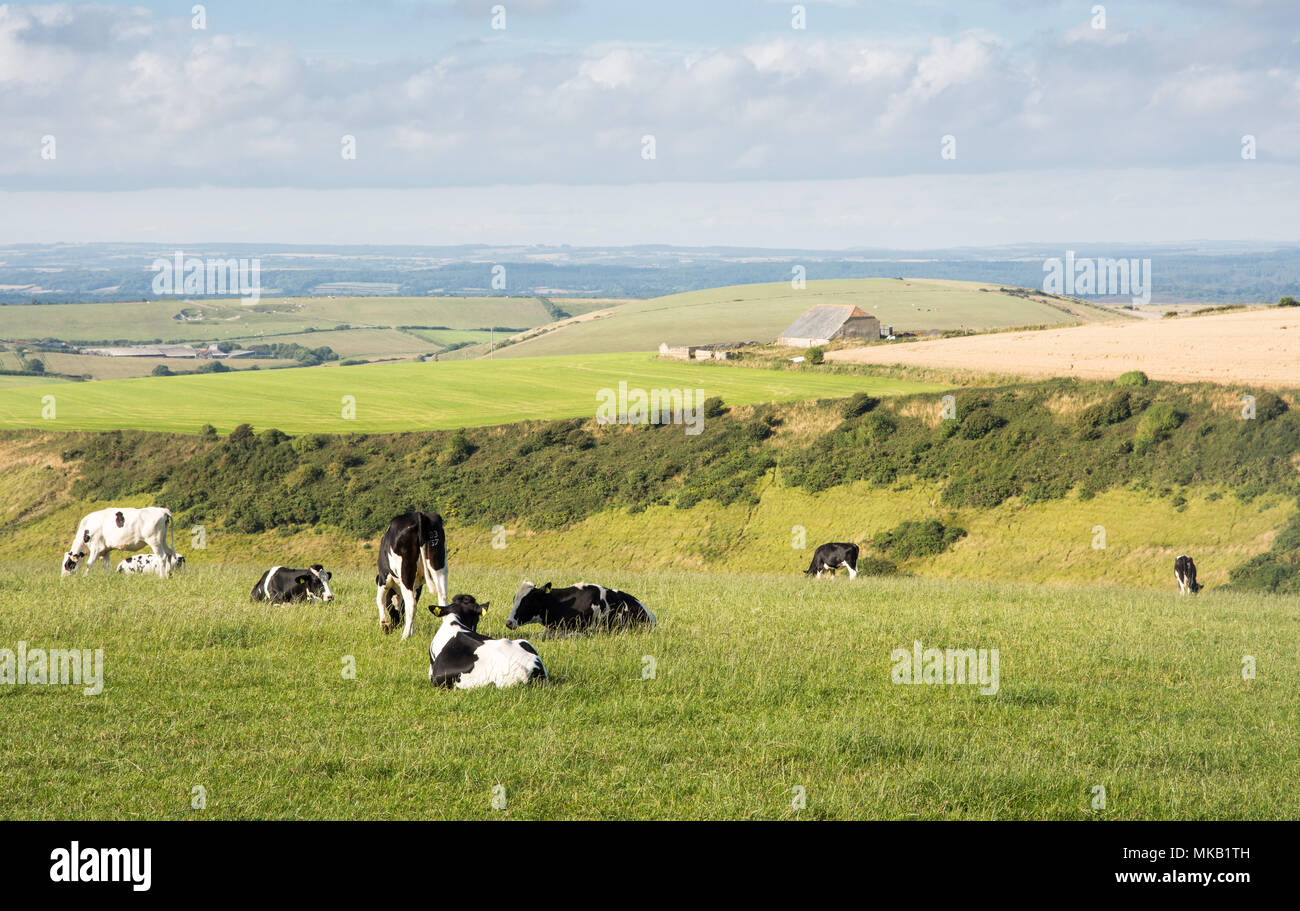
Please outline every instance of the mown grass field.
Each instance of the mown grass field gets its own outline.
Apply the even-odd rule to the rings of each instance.
[[[408,642],[379,633],[368,568],[335,569],[336,603],[293,607],[250,605],[246,595],[263,566],[208,566],[197,552],[186,575],[171,580],[97,575],[59,582],[50,564],[0,566],[0,648],[103,648],[106,685],[96,697],[75,686],[0,685],[0,817],[53,819],[400,818],[1008,819],[1293,818],[1300,814],[1294,734],[1300,601],[1210,592],[1194,600],[1164,593],[909,580],[808,581],[801,577],[686,573],[610,574],[598,580],[639,594],[660,617],[655,632],[545,640],[528,628],[554,680],[549,686],[470,692],[433,690],[426,681],[426,649],[437,621],[423,609]],[[890,653],[917,640],[928,646],[999,649],[999,691],[987,697],[968,685],[895,685]],[[471,570],[452,563],[452,589],[493,601],[484,630],[500,635],[508,602],[526,569]],[[1257,679],[1242,679],[1243,656],[1255,658]],[[1106,788],[1105,810],[1089,808],[1097,785]],[[206,790],[206,809],[190,806],[197,786]],[[806,808],[793,807],[796,786],[805,789]],[[355,680],[342,674],[348,656],[355,660]]]
[[[127,428],[195,432],[206,422],[224,433],[241,423],[293,432],[368,432],[484,426],[525,420],[595,415],[598,391],[627,383],[630,388],[702,389],[705,396],[720,396],[730,404],[842,397],[861,391],[882,395],[939,390],[941,386],[888,378],[791,372],[663,361],[646,354],[607,354],[517,361],[481,361],[446,363],[401,363],[346,367],[338,366],[197,376],[129,379],[96,383],[0,388],[0,427],[107,430]],[[55,395],[56,418],[42,418],[43,396]],[[355,418],[344,418],[344,396],[355,398]]]
[[[900,331],[922,331],[934,329],[986,329],[1034,325],[1056,325],[1116,317],[1116,313],[1085,305],[1071,304],[1076,316],[1041,302],[1001,293],[997,286],[945,280],[852,279],[809,281],[804,289],[794,290],[789,282],[744,285],[709,289],[623,304],[606,317],[570,325],[503,349],[497,356],[523,357],[582,352],[655,350],[662,341],[672,344],[704,344],[749,341],[771,342],[806,309],[817,304],[855,304]]]

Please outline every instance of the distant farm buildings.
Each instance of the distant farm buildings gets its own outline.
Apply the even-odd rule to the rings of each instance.
[[[738,349],[755,344],[750,342],[720,345],[679,346],[670,346],[666,342],[659,345],[659,356],[688,360],[727,360],[737,356]]]
[[[881,325],[878,319],[854,305],[817,305],[810,308],[793,322],[777,339],[777,344],[790,347],[803,348],[825,345],[836,339],[857,338],[867,340],[875,340],[881,338]]]
[[[223,353],[215,344],[200,348],[182,344],[149,344],[112,347],[88,347],[78,349],[81,354],[115,357],[195,358],[231,358],[248,356],[254,352],[248,350],[238,349]]]

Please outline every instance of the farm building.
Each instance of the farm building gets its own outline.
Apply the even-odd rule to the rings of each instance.
[[[117,347],[80,348],[78,353],[110,357],[214,358],[228,358],[242,357],[252,354],[252,351],[237,349],[227,353],[221,351],[214,343],[203,349],[183,344],[143,344]]]
[[[818,305],[812,307],[794,321],[777,339],[777,344],[792,347],[804,348],[827,344],[833,340],[845,338],[878,339],[880,335],[880,321],[854,305]]]

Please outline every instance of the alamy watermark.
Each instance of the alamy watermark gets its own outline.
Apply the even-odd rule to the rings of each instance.
[[[0,648],[0,684],[17,685],[82,686],[85,695],[99,695],[103,689],[103,671],[104,657],[102,649],[29,649],[26,642],[19,640],[16,649]]]
[[[979,685],[981,695],[996,695],[999,690],[999,649],[924,648],[921,641],[915,640],[912,649],[900,648],[891,651],[892,670],[891,677],[894,684],[910,684]]]
[[[1043,266],[1044,274],[1043,291],[1052,294],[1072,296],[1129,297],[1134,305],[1151,303],[1151,259],[1077,258],[1074,251],[1067,251],[1064,258],[1054,257],[1045,260]]]
[[[260,258],[206,258],[187,256],[179,249],[170,260],[163,258],[155,259],[150,268],[155,274],[152,285],[153,293],[160,296],[222,296],[241,295],[244,305],[254,305],[261,299]]]
[[[596,420],[598,424],[680,424],[686,426],[685,435],[697,435],[702,432],[704,419],[703,408],[705,393],[703,389],[657,389],[629,388],[628,383],[622,380],[616,390],[607,387],[599,389],[596,394]]]

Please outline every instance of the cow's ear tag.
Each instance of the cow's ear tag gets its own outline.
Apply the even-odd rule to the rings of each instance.
[[[308,578],[305,576],[299,576],[296,580],[298,584],[305,584],[308,582]]]
[[[486,612],[490,606],[490,602],[486,602],[481,605],[480,604],[481,612]]]
[[[548,581],[543,587],[543,592],[549,593],[552,589],[552,583]]]

